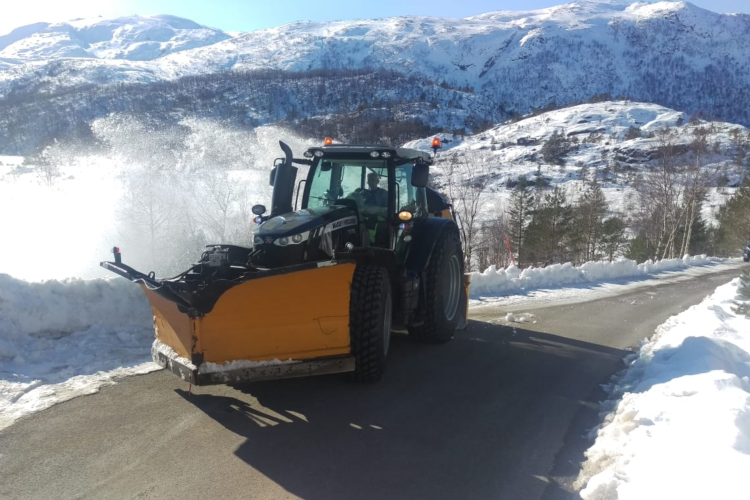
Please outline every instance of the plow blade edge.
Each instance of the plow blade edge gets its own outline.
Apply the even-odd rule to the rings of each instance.
[[[262,380],[348,371],[354,370],[354,360],[350,353],[349,320],[350,288],[355,264],[343,263],[244,281],[226,290],[208,313],[191,316],[185,308],[142,285],[153,311],[156,340],[152,353],[155,361],[191,383],[201,385],[249,380]]]

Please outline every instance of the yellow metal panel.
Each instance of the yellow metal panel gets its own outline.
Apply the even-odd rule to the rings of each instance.
[[[157,294],[151,291],[146,286],[141,285],[151,305],[154,316],[154,320],[155,334],[156,338],[173,349],[181,356],[190,359],[191,350],[193,345],[192,322],[187,315],[179,311],[176,304],[163,298]]]
[[[446,209],[442,210],[439,216],[431,215],[429,216],[432,217],[445,218],[449,219],[453,219],[450,209]]]
[[[350,350],[349,325],[349,309],[350,289],[355,264],[341,264],[247,281],[230,289],[221,296],[211,312],[199,320],[198,330],[205,361],[219,363],[234,360],[306,359],[316,357],[348,354]]]

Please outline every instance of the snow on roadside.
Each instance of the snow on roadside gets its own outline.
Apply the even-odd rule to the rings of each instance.
[[[629,367],[610,387],[610,400],[605,406],[606,416],[593,445],[586,453],[587,459],[576,483],[584,500],[663,498],[700,498],[743,499],[748,497],[746,475],[750,468],[750,318],[737,313],[739,278],[719,288],[703,302],[672,318],[658,328],[655,336],[641,346],[639,353],[631,358]]]
[[[582,283],[600,282],[631,277],[645,276],[662,272],[681,270],[691,266],[705,265],[720,262],[725,259],[710,258],[705,255],[699,256],[686,256],[681,259],[666,259],[658,261],[648,261],[639,265],[634,260],[621,259],[613,262],[603,261],[589,261],[577,267],[570,263],[552,265],[542,268],[527,268],[522,270],[513,264],[505,269],[498,269],[492,265],[482,273],[475,272],[471,273],[471,297],[477,299],[481,297],[505,295],[533,289],[551,288]]]
[[[123,279],[68,280],[29,283],[0,273],[0,430],[24,415],[38,411],[80,395],[96,393],[101,385],[108,385],[123,376],[146,373],[160,368],[150,361],[150,345],[153,339],[152,313],[145,297],[139,287]]]

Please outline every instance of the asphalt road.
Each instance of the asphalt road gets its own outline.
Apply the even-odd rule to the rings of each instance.
[[[191,499],[195,498],[426,499],[545,499],[572,498],[570,488],[587,445],[585,431],[598,422],[596,402],[603,397],[598,386],[623,367],[622,357],[667,318],[700,301],[714,289],[740,273],[732,270],[674,283],[647,284],[625,294],[586,302],[529,309],[513,305],[514,314],[528,312],[536,323],[505,325],[502,306],[477,310],[468,329],[446,346],[421,346],[400,335],[393,340],[386,380],[371,386],[356,386],[336,376],[195,389],[190,395],[186,384],[164,371],[127,379],[92,396],[77,398],[24,419],[0,432],[0,498],[128,498]]]

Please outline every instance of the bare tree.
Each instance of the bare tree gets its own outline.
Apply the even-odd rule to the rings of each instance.
[[[148,263],[155,269],[165,262],[167,252],[163,252],[168,242],[166,237],[172,224],[176,219],[178,205],[174,197],[174,191],[171,187],[175,181],[166,172],[138,170],[130,172],[123,176],[124,189],[123,198],[116,215],[126,230],[126,238],[134,243],[135,247],[142,247],[145,242]]]
[[[585,246],[584,255],[584,260],[594,260],[596,257],[596,253],[601,235],[603,220],[607,212],[608,206],[602,190],[598,182],[597,176],[594,176],[592,180],[587,184],[586,190],[579,199],[576,208],[579,221],[579,229],[583,237],[583,241]]]
[[[495,265],[503,268],[508,266],[511,262],[511,257],[506,247],[505,238],[509,230],[506,218],[504,213],[500,213],[498,218],[485,221],[481,225],[476,249],[478,269],[481,273],[491,265]]]
[[[34,167],[34,171],[39,182],[44,185],[51,187],[62,177],[62,173],[58,165],[60,159],[55,153],[60,149],[56,142],[47,147],[36,155],[24,160],[24,166]]]
[[[199,181],[193,185],[193,194],[196,201],[193,206],[195,216],[202,228],[214,242],[218,243],[227,241],[228,226],[236,204],[239,198],[240,190],[230,177],[229,172],[222,170],[210,169],[202,172],[199,176]]]
[[[481,155],[474,155],[470,157],[453,155],[449,160],[443,163],[445,185],[449,200],[457,213],[459,226],[462,233],[463,247],[466,271],[471,271],[476,237],[479,230],[478,221],[480,213],[482,195],[486,192],[490,178],[488,165],[485,157]]]
[[[652,229],[655,240],[655,256],[658,258],[675,257],[675,238],[685,214],[681,201],[683,192],[684,183],[682,177],[683,173],[678,164],[678,151],[675,134],[671,129],[663,128],[656,133],[657,150],[657,163],[648,170],[635,186],[639,198],[641,211],[647,219],[657,226]]]
[[[684,194],[685,225],[683,243],[681,249],[681,255],[686,255],[689,253],[693,227],[703,201],[706,195],[709,184],[709,174],[702,169],[702,161],[703,155],[708,151],[707,131],[702,128],[694,130],[694,138],[690,145],[691,149],[695,156],[695,162],[686,170],[686,184]]]

